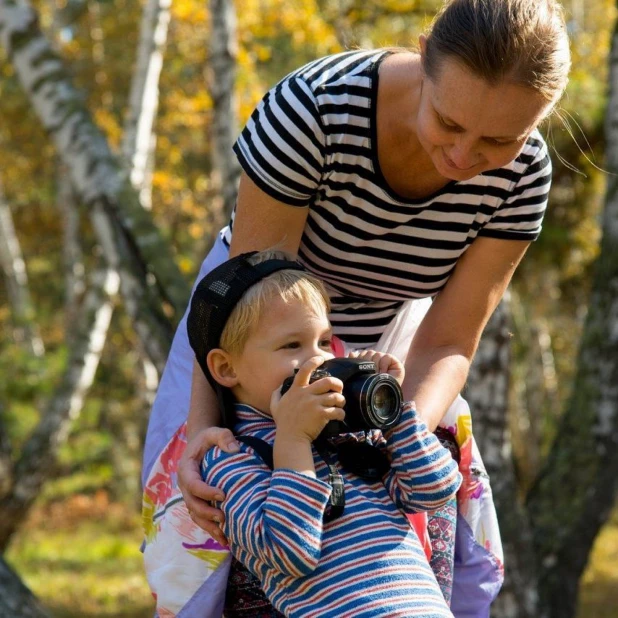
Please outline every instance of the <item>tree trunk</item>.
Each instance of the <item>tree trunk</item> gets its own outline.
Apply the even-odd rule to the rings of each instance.
[[[38,357],[44,356],[44,346],[35,319],[35,313],[29,292],[27,275],[19,241],[15,231],[11,210],[6,200],[1,182],[0,183],[0,265],[4,272],[8,296],[12,310],[15,333],[15,337],[18,343],[27,345],[31,353]]]
[[[159,371],[163,370],[173,333],[173,322],[180,319],[189,297],[189,289],[174,260],[167,245],[147,212],[141,207],[137,195],[123,176],[103,135],[92,121],[81,96],[73,87],[66,70],[39,29],[36,12],[24,1],[0,0],[0,38],[12,62],[18,77],[40,119],[53,138],[58,151],[69,171],[74,189],[92,217],[94,229],[109,265],[121,274],[121,290],[127,309],[147,353]]]
[[[211,176],[215,196],[210,208],[212,229],[215,234],[224,222],[229,219],[235,204],[240,173],[240,167],[234,154],[232,148],[236,138],[237,128],[236,100],[234,95],[237,58],[238,57],[235,8],[232,0],[210,0],[211,24],[211,41],[209,59],[207,70],[207,82],[213,105],[211,160],[212,167]]]
[[[79,312],[79,304],[85,290],[85,271],[80,240],[80,215],[78,205],[66,170],[60,163],[57,167],[57,207],[62,219],[63,233],[63,263],[65,290],[65,341],[70,345],[72,329]]]
[[[167,40],[168,26],[170,18],[170,0],[148,0],[143,10],[135,70],[133,76],[129,98],[129,108],[123,134],[122,153],[132,186],[139,192],[142,205],[149,210],[151,206],[151,177],[149,171],[149,165],[152,160],[154,146],[156,142],[153,129],[158,108],[160,75],[163,63],[163,55]]]
[[[491,318],[484,332],[471,368],[464,395],[470,406],[474,425],[474,433],[487,470],[490,477],[498,515],[503,543],[505,566],[505,582],[500,594],[492,609],[492,615],[502,618],[532,618],[535,614],[537,598],[531,530],[523,505],[519,501],[512,455],[508,422],[511,330],[510,319],[510,295],[508,291]]]
[[[96,281],[90,284],[88,293],[81,309],[81,316],[76,324],[68,362],[62,381],[46,408],[38,425],[21,450],[20,457],[12,469],[8,492],[0,497],[0,553],[4,552],[12,536],[22,522],[31,505],[40,493],[40,489],[55,465],[58,446],[64,441],[71,424],[81,412],[84,398],[93,381],[104,345],[112,314],[112,298],[118,293],[119,277],[114,271],[97,274]]]
[[[530,493],[528,505],[534,528],[534,539],[540,567],[541,617],[569,618],[575,614],[579,579],[585,567],[594,540],[615,502],[618,486],[618,76],[618,32],[614,31],[610,61],[610,95],[606,119],[607,157],[607,192],[602,224],[603,235],[600,254],[596,264],[591,297],[579,351],[577,370],[570,399],[549,456],[538,481]]]
[[[2,594],[0,594],[0,616],[15,618],[51,618],[50,614],[43,609],[34,596],[2,558],[0,556],[0,590],[2,590]]]

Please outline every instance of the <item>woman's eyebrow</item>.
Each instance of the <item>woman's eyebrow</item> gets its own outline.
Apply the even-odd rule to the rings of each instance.
[[[447,115],[438,110],[438,108],[433,103],[434,110],[437,115],[445,122],[452,126],[452,128],[458,131],[465,131],[465,128],[460,125],[455,121]],[[517,141],[521,139],[525,136],[525,132],[521,135],[515,136],[511,135],[507,136],[482,136],[481,139],[489,139],[511,141]]]

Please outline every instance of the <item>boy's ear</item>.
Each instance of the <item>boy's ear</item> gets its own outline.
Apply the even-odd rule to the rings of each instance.
[[[238,381],[232,364],[230,355],[222,349],[218,348],[211,350],[208,354],[206,359],[208,368],[215,381],[222,386],[229,388],[235,387]]]

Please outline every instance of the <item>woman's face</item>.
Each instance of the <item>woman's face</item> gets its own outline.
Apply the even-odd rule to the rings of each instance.
[[[424,74],[417,118],[417,131],[418,139],[439,173],[446,178],[459,181],[466,180],[486,171],[502,167],[518,156],[530,134],[549,111],[550,105],[543,97],[531,89],[508,83],[492,85],[474,74],[453,59],[445,58],[441,64],[439,74],[434,80]]]

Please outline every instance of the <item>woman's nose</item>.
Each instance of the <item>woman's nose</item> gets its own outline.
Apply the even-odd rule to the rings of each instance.
[[[449,153],[449,157],[454,164],[460,169],[464,170],[474,166],[479,162],[480,156],[476,141],[462,139],[460,139],[454,144]]]

